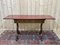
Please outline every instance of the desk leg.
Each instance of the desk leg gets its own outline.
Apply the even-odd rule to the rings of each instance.
[[[39,33],[40,34],[42,34],[42,30],[43,32],[42,27],[43,23],[41,23],[40,29],[41,29]]]
[[[16,42],[19,38],[18,37],[20,33],[18,29],[19,29],[19,27],[18,23],[16,23],[17,27],[17,31],[16,29],[17,34],[16,37]]]
[[[39,33],[41,36],[41,42],[42,40],[42,30],[43,32],[42,28],[43,24],[42,22],[40,28],[41,29]]]

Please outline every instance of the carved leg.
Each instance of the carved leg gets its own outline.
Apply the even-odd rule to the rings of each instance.
[[[42,22],[40,28],[41,29],[39,33],[41,36],[41,42],[42,40],[42,30],[43,32],[42,28],[43,24]]]
[[[40,29],[41,29],[39,33],[40,34],[42,34],[42,30],[43,32],[42,27],[43,23],[41,23]]]
[[[18,37],[20,33],[18,29],[19,29],[19,27],[18,23],[16,23],[17,27],[17,31],[16,29],[17,34],[16,37],[16,42],[19,38]]]

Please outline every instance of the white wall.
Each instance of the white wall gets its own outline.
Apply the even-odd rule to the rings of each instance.
[[[0,0],[0,29],[7,29],[7,30],[12,30],[12,29],[15,30],[16,29],[16,24],[15,25],[13,20],[5,20],[3,18],[6,17],[7,15],[20,15],[21,14],[21,15],[23,14],[26,15],[27,13],[28,15],[43,15],[44,14],[44,15],[50,15],[56,18],[55,22],[54,21],[50,21],[49,20],[45,22],[45,24],[43,26],[44,27],[44,30],[52,30],[52,29],[55,29],[53,27],[54,26],[54,23],[56,24],[56,23],[59,24],[60,23],[60,18],[59,18],[60,17],[59,14],[60,14],[60,7],[59,7],[60,5],[59,4],[60,4],[60,2],[59,2],[60,0]],[[27,28],[30,29],[29,27],[31,27],[31,29],[39,29],[39,26],[38,26],[39,24],[36,24],[36,26],[34,24],[30,24],[31,26],[28,25],[28,24],[20,24],[20,28],[22,28],[22,29],[24,28],[24,29],[27,29]],[[11,22],[11,23],[10,23]],[[54,23],[53,22],[54,22]],[[24,25],[24,26],[23,26]],[[28,26],[27,25],[28,25]],[[35,27],[34,26],[35,26]]]

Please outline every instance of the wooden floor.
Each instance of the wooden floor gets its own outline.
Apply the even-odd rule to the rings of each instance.
[[[38,32],[31,32],[33,31],[29,32],[25,31],[26,32],[22,31],[21,30],[21,34],[19,36],[19,40],[17,41],[15,41],[16,37],[16,31],[9,31],[7,30],[3,32],[0,36],[0,45],[60,45],[60,40],[56,35],[54,32],[50,31],[45,31],[41,34],[43,34],[42,39],[44,41],[41,41],[41,35],[38,34]]]

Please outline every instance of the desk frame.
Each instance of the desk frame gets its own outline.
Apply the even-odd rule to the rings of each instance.
[[[41,23],[40,27],[41,31],[40,29],[39,34],[41,34],[42,36],[43,27],[42,27],[45,20],[46,19],[14,19],[14,24],[15,22],[17,27],[16,30],[17,34],[16,38],[16,42],[19,38],[18,37],[19,33],[20,35],[19,28],[19,23]],[[41,36],[41,40],[42,42],[42,38]]]

